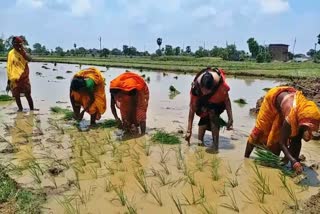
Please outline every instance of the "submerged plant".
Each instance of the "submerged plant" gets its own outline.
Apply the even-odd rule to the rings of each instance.
[[[295,210],[299,210],[300,206],[299,205],[299,201],[293,188],[288,184],[286,179],[286,175],[281,173],[279,176],[280,179],[284,189],[285,189],[289,197],[293,203],[293,206],[290,206]]]
[[[56,79],[66,79],[62,76],[56,76]]]
[[[240,211],[238,205],[233,191],[230,192],[233,194],[228,193],[228,195],[230,199],[231,203],[230,204],[224,203],[220,205],[220,206],[224,207],[228,209],[230,209],[236,212],[239,212]]]
[[[170,144],[168,145],[180,144],[181,142],[181,141],[176,135],[168,133],[164,131],[160,130],[158,130],[154,135],[153,133],[151,140],[157,142],[161,144]]]
[[[186,203],[189,205],[193,205],[202,204],[204,201],[205,197],[204,193],[204,189],[203,188],[199,189],[199,195],[200,197],[196,199],[194,190],[192,185],[190,185],[191,189],[192,198],[191,200],[183,194],[182,194],[184,198]]]
[[[149,189],[146,179],[145,171],[142,169],[137,169],[139,170],[134,172],[134,176],[138,183],[139,188],[143,191],[141,192],[148,193],[149,191]]]

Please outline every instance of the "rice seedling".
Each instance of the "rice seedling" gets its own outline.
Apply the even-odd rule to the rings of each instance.
[[[164,145],[160,145],[160,151],[161,149],[160,154],[160,163],[164,164],[165,163],[170,159],[168,157],[170,150],[169,151],[165,151],[164,147],[162,146]]]
[[[273,212],[271,208],[269,208],[259,205],[259,207],[264,214],[273,214]]]
[[[244,98],[240,98],[233,101],[236,103],[241,104],[245,105],[243,104],[247,104],[247,102]]]
[[[182,177],[176,180],[171,182],[170,185],[170,186],[174,186],[175,187],[181,183],[182,182],[184,182],[184,184],[187,182],[185,178]]]
[[[228,161],[227,169],[228,173],[232,174],[233,173],[232,170],[230,163]]]
[[[144,74],[142,74],[141,77],[144,78],[147,76]]]
[[[171,196],[171,200],[172,199],[174,203],[176,208],[178,209],[176,210],[180,213],[178,214],[183,214],[184,212],[182,208],[182,205],[179,199],[178,198],[174,198],[172,194]]]
[[[88,154],[90,159],[89,160],[93,161],[93,162],[98,164],[99,168],[101,168],[102,164],[101,166],[101,162],[98,156],[97,158],[97,155],[92,153],[93,152],[88,149],[86,149],[86,153]]]
[[[159,180],[160,185],[164,186],[170,184],[171,182],[170,178],[169,180],[166,174],[165,176],[163,173],[159,172],[158,171],[156,175]]]
[[[186,204],[191,205],[195,205],[200,204],[204,202],[204,197],[205,196],[201,197],[202,196],[201,194],[200,198],[196,199],[193,187],[194,186],[190,185],[191,189],[191,194],[192,198],[191,200],[189,199],[188,198],[186,195],[182,194],[185,200]],[[199,193],[204,195],[204,189],[202,194],[199,190]]]
[[[156,190],[152,187],[154,186],[151,186],[150,191],[150,193],[152,196],[156,201],[159,205],[159,206],[163,206],[163,204],[160,190]]]
[[[106,147],[105,149],[104,145],[99,145],[97,146],[99,155],[105,155],[106,153]]]
[[[71,197],[63,196],[63,200],[61,200],[57,198],[56,199],[56,200],[60,206],[64,208],[64,213],[69,214],[80,214],[80,210],[78,205],[77,200],[75,200],[76,206],[75,204],[75,208],[72,204],[73,199],[74,201],[74,196]]]
[[[104,165],[106,169],[107,169],[110,174],[110,175],[114,175],[116,170],[110,165],[106,164],[106,162],[104,162]]]
[[[81,203],[85,205],[88,201],[90,201],[91,194],[92,190],[92,186],[91,185],[88,192],[84,190],[85,191],[82,191],[77,195],[80,200]]]
[[[72,167],[75,172],[79,172],[83,174],[84,172],[85,174],[85,171],[83,167],[82,166],[78,166],[74,164]]]
[[[58,189],[56,181],[54,176],[50,176],[49,179],[51,180],[57,190],[57,187]]]
[[[121,186],[117,186],[119,187],[114,187],[113,189],[115,192],[117,196],[117,198],[115,199],[112,200],[118,200],[122,206],[125,206],[126,205],[127,197],[124,191],[124,188]]]
[[[245,193],[242,191],[240,191],[243,196],[248,200],[244,202],[246,202],[251,204],[252,203],[253,203],[252,199]]]
[[[41,183],[41,179],[40,176],[41,176],[37,167],[36,168],[33,164],[29,164],[28,169],[28,170],[31,174],[36,182],[39,184]]]
[[[280,181],[281,179],[282,187],[284,188],[292,202],[293,202],[293,206],[290,206],[291,208],[295,210],[299,210],[300,207],[299,202],[299,201],[293,188],[287,183],[286,176],[286,175],[282,173],[279,175]],[[287,205],[290,205],[287,203],[286,201]]]
[[[230,187],[234,188],[238,186],[239,184],[237,178],[238,177],[233,177],[235,178],[230,179],[232,178],[228,178],[228,183]]]
[[[211,161],[211,177],[213,180],[214,181],[218,181],[220,178],[219,172],[220,160],[218,157],[214,156],[213,157]]]
[[[240,164],[235,173],[236,176],[239,176],[239,173],[241,169],[243,164]]]
[[[11,96],[7,95],[0,95],[0,102],[4,102],[13,100],[13,98]]]
[[[199,149],[197,149],[195,153],[196,163],[196,168],[200,171],[202,172],[204,168],[204,167],[207,163],[204,158],[205,158],[205,154],[203,150]]]
[[[161,144],[170,144],[168,145],[180,144],[181,142],[181,140],[176,135],[168,133],[164,131],[160,130],[159,129],[156,133],[152,135],[151,140],[155,142],[157,142]]]
[[[73,116],[73,112],[72,111],[68,109],[64,109],[60,107],[56,106],[52,107],[50,107],[50,110],[55,113],[59,114],[63,114],[64,115],[63,119],[66,120],[72,120]]]
[[[79,176],[79,174],[76,170],[75,174],[76,178],[75,185],[78,189],[79,191],[81,188]]]
[[[149,189],[146,179],[145,171],[142,169],[138,169],[138,170],[134,172],[134,176],[138,183],[138,187],[142,190],[143,193],[148,193],[149,191]]]
[[[254,168],[252,165],[252,168],[256,176],[255,176],[253,184],[251,187],[252,191],[254,195],[260,203],[264,203],[265,195],[269,195],[273,193],[271,192],[269,182],[266,176],[263,176],[261,172],[258,168],[256,164],[255,163]]]
[[[66,73],[72,73],[72,71],[68,70],[67,69]]]
[[[170,172],[166,163],[160,163],[160,166],[165,170],[163,171],[167,174],[165,175],[170,175]]]
[[[132,198],[131,203],[127,198],[126,200],[126,207],[128,211],[129,214],[137,214],[137,208],[133,205],[132,201],[134,200]]]
[[[114,187],[110,180],[109,179],[105,179],[105,189],[104,187],[106,193],[107,192],[111,192],[112,191]]]
[[[91,174],[92,178],[97,179],[98,179],[98,172],[96,167],[92,166],[89,168],[89,173]]]
[[[271,89],[269,88],[264,88],[261,90],[265,91],[269,91]]]
[[[139,146],[143,149],[144,153],[146,156],[150,156],[151,152],[151,147],[150,143],[149,143],[145,140],[142,145]]]
[[[194,174],[196,174],[190,171],[188,171],[186,176],[188,177],[186,178],[188,183],[194,186],[196,185]]]
[[[66,79],[62,76],[56,76],[56,79],[62,80],[60,79]]]
[[[202,213],[205,214],[217,214],[217,210],[216,206],[214,209],[211,205],[203,203],[201,205],[202,209],[203,207]]]
[[[147,83],[150,83],[150,77],[149,76],[145,79]]]
[[[220,206],[221,206],[228,209],[232,210],[236,212],[239,212],[240,211],[238,205],[233,191],[231,189],[231,193],[232,193],[231,195],[229,191],[228,195],[231,201],[231,203],[230,204],[226,203],[221,204]]]
[[[170,93],[174,93],[179,94],[180,93],[172,84],[169,88]]]

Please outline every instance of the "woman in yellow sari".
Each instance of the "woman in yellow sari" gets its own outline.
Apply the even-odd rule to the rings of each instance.
[[[264,146],[277,155],[280,155],[280,152],[283,151],[285,158],[291,162],[292,167],[297,173],[301,173],[303,169],[299,161],[299,157],[301,148],[301,140],[303,139],[307,141],[311,140],[313,131],[318,131],[320,120],[320,111],[315,103],[306,99],[302,93],[291,87],[276,87],[269,90],[264,99],[257,117],[255,126],[248,139],[244,157],[249,157],[255,145],[260,145]]]
[[[16,101],[18,107],[18,111],[22,111],[23,109],[21,102],[20,95],[22,93],[24,94],[29,104],[30,110],[34,110],[34,106],[33,101],[31,95],[31,88],[29,76],[29,72],[28,61],[31,61],[31,57],[27,54],[23,46],[24,42],[22,38],[18,37],[13,37],[12,41],[13,49],[9,52],[8,56],[7,65],[7,70],[8,82],[6,90],[8,91],[11,90],[12,94]]]
[[[85,112],[89,113],[91,116],[91,125],[94,125],[96,120],[100,119],[102,114],[106,111],[106,103],[105,86],[105,82],[100,70],[96,69],[98,68],[91,67],[86,69],[82,70],[75,74],[71,82],[70,91],[70,98],[74,113],[74,118],[78,120],[82,120]],[[80,112],[82,106],[83,110]]]

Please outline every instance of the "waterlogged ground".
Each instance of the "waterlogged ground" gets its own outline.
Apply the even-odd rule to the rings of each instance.
[[[198,117],[194,123],[192,147],[186,146],[179,131],[186,129],[190,86],[193,76],[173,73],[134,71],[149,78],[150,99],[148,113],[148,134],[141,138],[124,140],[119,137],[119,130],[98,128],[80,132],[73,121],[63,121],[60,116],[49,112],[51,106],[70,107],[69,98],[69,84],[73,74],[80,68],[75,65],[59,64],[55,66],[50,63],[46,65],[49,69],[42,68],[43,63],[30,63],[32,90],[35,105],[41,111],[29,112],[26,101],[22,98],[26,112],[16,113],[17,109],[14,102],[0,103],[1,132],[0,151],[5,152],[0,155],[0,163],[11,169],[13,178],[24,187],[44,191],[47,195],[47,203],[43,205],[42,213],[189,213],[233,213],[238,210],[242,213],[294,213],[293,205],[298,204],[301,208],[304,201],[319,190],[319,169],[305,167],[305,175],[294,179],[286,178],[291,194],[283,187],[278,170],[258,166],[258,170],[265,179],[264,195],[258,189],[257,174],[253,171],[253,160],[244,160],[243,153],[247,135],[254,123],[254,118],[249,117],[249,109],[255,106],[256,100],[265,93],[262,89],[278,85],[272,80],[265,80],[228,78],[231,89],[230,93],[231,99],[245,98],[248,104],[242,107],[233,102],[234,131],[221,130],[220,145],[220,153],[216,155],[210,154],[204,147],[198,147],[196,138]],[[163,129],[168,132],[172,132],[181,138],[182,144],[172,146],[155,144],[150,138],[157,129]],[[307,157],[306,166],[318,165],[320,146],[319,142],[303,143],[303,154]],[[125,70],[100,67],[106,79],[106,89],[108,89],[110,80]],[[6,79],[5,66],[3,62],[0,66],[0,92],[4,93]],[[169,85],[182,92],[173,98],[169,96]],[[101,120],[112,118],[110,107]],[[89,118],[87,114],[81,126],[86,127]],[[210,132],[206,137],[206,144],[210,144]],[[59,75],[66,79],[55,79]],[[224,112],[223,118],[227,118]]]

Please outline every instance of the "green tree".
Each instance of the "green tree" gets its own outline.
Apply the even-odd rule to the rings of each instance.
[[[159,47],[159,51],[161,49],[162,39],[163,38],[157,38],[157,44]]]
[[[174,55],[178,56],[179,55],[181,54],[181,48],[178,46],[174,48]]]
[[[78,47],[77,53],[81,55],[79,56],[84,56],[82,57],[86,56],[87,51],[84,47],[80,47],[79,49]]]
[[[59,56],[64,56],[65,54],[62,48],[58,46],[58,47],[55,48],[55,53]]]
[[[35,43],[33,46],[33,52],[36,54],[41,54],[43,50],[42,47],[43,46],[39,43]]]
[[[320,34],[317,36],[318,40],[318,44],[320,45]]]
[[[259,45],[255,39],[253,38],[249,38],[247,41],[248,47],[251,54],[253,58],[256,58],[259,52]]]
[[[198,57],[208,57],[209,55],[209,51],[205,49],[201,46],[200,46],[198,50],[195,52],[195,56]]]
[[[316,50],[312,49],[310,49],[306,54],[312,58],[313,58],[316,53]]]
[[[174,53],[173,49],[171,45],[166,45],[165,48],[165,54],[166,56],[170,56],[174,55]]]
[[[256,57],[256,61],[259,63],[263,63],[264,62],[264,58],[265,58],[263,53],[259,53]]]
[[[111,55],[114,55],[118,56],[122,54],[121,50],[120,50],[116,48],[115,48],[111,50]]]
[[[106,48],[103,48],[101,52],[100,57],[106,57],[110,54],[110,50]]]
[[[138,54],[138,52],[136,48],[132,46],[128,48],[128,55],[133,56],[139,55]]]
[[[191,52],[191,47],[190,46],[186,46],[186,52],[187,54],[191,54],[192,50]]]
[[[156,51],[156,55],[159,56],[163,55],[162,54],[162,53],[161,49],[157,49]]]
[[[4,40],[0,38],[0,53],[5,51],[5,41]]]
[[[125,56],[129,55],[129,49],[128,45],[123,45],[122,52]]]

